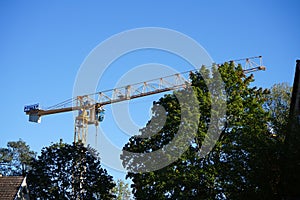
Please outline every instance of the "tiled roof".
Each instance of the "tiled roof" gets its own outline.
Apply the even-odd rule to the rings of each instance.
[[[0,175],[0,199],[3,200],[13,200],[17,193],[19,188],[20,188],[22,182],[24,178],[25,177],[19,176],[5,176],[1,177]]]

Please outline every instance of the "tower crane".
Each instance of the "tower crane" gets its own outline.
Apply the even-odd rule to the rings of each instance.
[[[94,125],[97,127],[104,117],[104,106],[110,104],[129,100],[146,96],[184,88],[191,83],[183,77],[185,75],[197,70],[192,70],[168,76],[142,82],[108,90],[76,97],[67,100],[45,109],[40,109],[39,104],[29,105],[24,107],[24,111],[29,117],[29,121],[32,122],[40,123],[42,116],[66,112],[79,111],[75,121],[74,142],[81,141],[85,146],[87,143],[88,125]],[[262,64],[262,56],[253,57],[235,60],[231,60],[230,62],[239,62],[244,61],[243,70],[245,74],[248,73],[260,70],[265,70],[265,68]]]

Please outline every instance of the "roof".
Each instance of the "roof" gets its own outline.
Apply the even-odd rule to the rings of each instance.
[[[19,189],[24,178],[25,177],[19,176],[5,176],[1,177],[0,175],[0,199],[3,200],[13,200],[17,193]]]
[[[297,62],[296,67],[294,80],[292,94],[291,102],[290,107],[290,115],[292,116],[296,116],[300,115],[300,60],[295,61]]]

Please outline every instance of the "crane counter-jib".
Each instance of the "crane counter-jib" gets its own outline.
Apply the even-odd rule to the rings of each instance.
[[[81,108],[79,107],[68,107],[66,108],[53,109],[49,110],[40,110],[42,109],[36,110],[32,110],[25,113],[28,115],[35,115],[42,116],[47,115],[60,113],[65,112],[70,112],[75,110],[79,110]]]
[[[71,107],[61,108],[45,110],[40,109],[25,111],[26,115],[29,115],[29,121],[32,122],[40,123],[40,117],[47,115],[62,113],[75,111],[83,109],[81,108],[83,107],[76,106],[75,107]]]

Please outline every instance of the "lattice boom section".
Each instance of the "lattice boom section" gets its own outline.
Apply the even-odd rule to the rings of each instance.
[[[132,99],[140,97],[159,93],[183,88],[190,84],[189,78],[185,78],[185,74],[177,74],[170,76],[165,77],[135,84],[129,85],[122,87],[96,93],[97,96],[96,101],[99,105],[100,106],[118,102]]]

